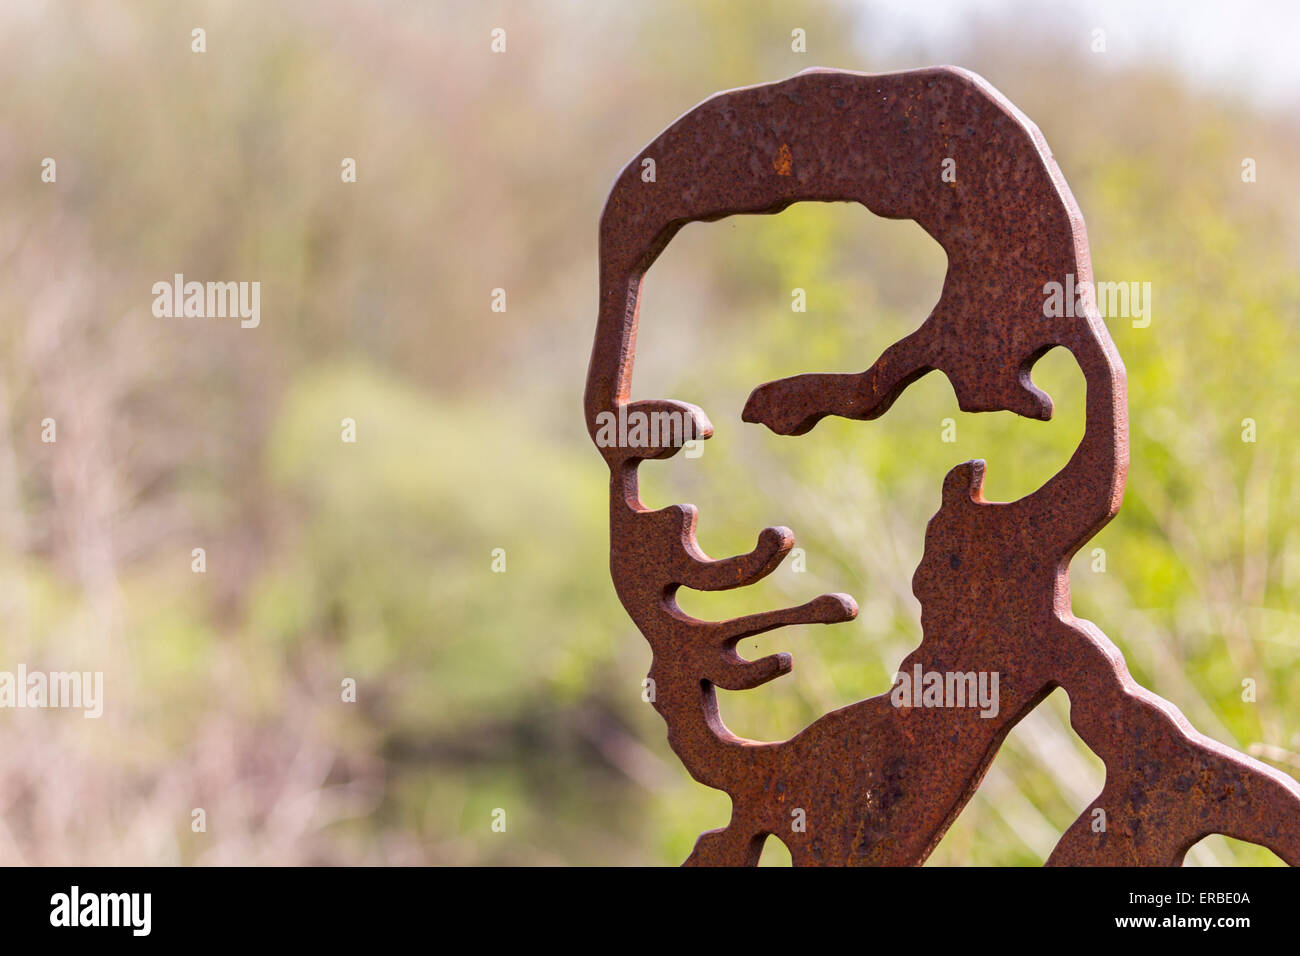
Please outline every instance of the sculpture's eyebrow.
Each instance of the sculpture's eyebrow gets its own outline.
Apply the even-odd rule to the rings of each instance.
[[[884,414],[908,386],[933,369],[923,333],[919,330],[892,344],[865,372],[853,374],[831,373],[806,373],[766,383],[755,388],[749,397],[742,413],[743,421],[763,424],[778,434],[799,435],[808,433],[822,418],[833,415],[855,420],[870,420]]]

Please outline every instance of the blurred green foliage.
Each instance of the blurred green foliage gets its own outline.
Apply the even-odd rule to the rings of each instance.
[[[595,312],[596,220],[614,173],[675,116],[718,89],[781,78],[813,64],[872,71],[951,61],[981,72],[1042,127],[1088,220],[1097,279],[1152,283],[1151,327],[1108,323],[1128,369],[1133,459],[1124,510],[1073,565],[1074,605],[1120,644],[1137,679],[1178,705],[1201,731],[1297,772],[1300,747],[1300,516],[1294,511],[1296,355],[1300,353],[1296,122],[1195,96],[1158,72],[1100,68],[1048,21],[974,24],[961,48],[874,54],[862,39],[890,27],[883,13],[824,4],[443,5],[213,2],[195,7],[113,4],[2,15],[0,303],[0,547],[5,661],[105,670],[109,697],[100,723],[58,713],[3,716],[16,742],[0,766],[0,862],[672,863],[685,858],[697,833],[726,822],[727,798],[690,782],[667,747],[661,722],[639,696],[650,653],[616,601],[607,572],[606,473],[584,432],[579,403]],[[859,371],[930,310],[943,283],[944,253],[913,224],[880,221],[860,207],[800,205],[778,215],[687,226],[646,279],[635,397],[672,397],[704,406],[718,430],[702,456],[643,468],[646,502],[699,504],[701,543],[716,557],[749,549],[762,526],[792,526],[808,561],[740,594],[682,594],[683,607],[702,616],[733,615],[842,589],[863,608],[852,625],[784,630],[746,643],[744,654],[793,650],[795,674],[721,703],[730,726],[753,737],[786,737],[828,710],[886,689],[892,669],[921,636],[910,580],[945,470],[968,457],[988,460],[988,496],[1004,500],[1032,491],[1064,463],[1082,432],[1083,381],[1067,355],[1049,353],[1034,376],[1057,402],[1052,424],[959,413],[948,382],[931,374],[876,423],[827,422],[795,441],[738,421],[753,385],[800,371]],[[1100,787],[1104,769],[1071,732],[1060,691],[1012,733],[980,791],[932,858],[935,864],[1036,864]],[[173,275],[263,282],[262,327],[152,317],[149,287]],[[1270,863],[1268,852],[1212,837],[1192,852],[1192,863]],[[790,25],[808,30],[810,55],[789,52]],[[508,54],[489,54],[489,29],[508,27]],[[38,181],[43,156],[58,158],[58,184]],[[189,52],[194,24],[208,29],[208,53]],[[358,183],[339,182],[341,158],[357,158]],[[1241,182],[1241,157],[1257,158],[1259,183]],[[40,442],[45,417],[58,420],[58,443]],[[191,831],[191,808],[208,810],[207,832]],[[495,287],[509,293],[504,315],[488,308]],[[794,287],[807,290],[808,312],[790,311]],[[356,420],[357,442],[340,441],[342,419]],[[190,571],[195,547],[206,549],[207,573]],[[344,678],[357,681],[356,704],[340,700]],[[940,441],[942,419],[956,420],[956,442]],[[1254,419],[1259,440],[1242,442],[1242,419]]]

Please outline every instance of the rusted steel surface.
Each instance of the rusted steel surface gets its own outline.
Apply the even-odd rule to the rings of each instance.
[[[584,401],[589,430],[610,470],[611,573],[620,600],[653,649],[654,705],[667,723],[670,745],[695,779],[732,796],[730,824],[700,836],[688,864],[754,864],[768,834],[785,842],[796,865],[909,865],[923,862],[974,792],[1007,732],[1057,686],[1069,693],[1073,729],[1106,764],[1105,788],[1061,838],[1048,864],[1175,865],[1200,838],[1216,832],[1269,847],[1291,864],[1300,863],[1300,785],[1288,776],[1198,734],[1175,707],[1135,683],[1118,650],[1096,626],[1071,614],[1069,558],[1117,513],[1129,464],[1125,371],[1087,286],[1078,318],[1044,317],[1044,284],[1093,279],[1082,217],[1040,131],[983,79],[958,69],[938,68],[878,75],[812,69],[782,82],[717,94],[678,119],[624,169],[612,189],[600,225],[600,311]],[[970,706],[897,706],[887,693],[829,713],[785,742],[757,742],[731,734],[720,717],[714,688],[751,689],[791,670],[788,653],[744,661],[735,650],[740,639],[788,624],[847,622],[858,610],[848,595],[826,594],[804,605],[715,623],[692,619],[674,601],[679,587],[714,590],[748,586],[773,571],[795,543],[788,528],[763,529],[752,552],[714,561],[697,546],[693,505],[648,510],[639,499],[637,468],[642,459],[670,457],[680,446],[652,433],[647,444],[611,442],[600,426],[619,414],[679,411],[707,438],[713,428],[698,407],[669,401],[629,402],[641,278],[681,225],[741,213],[769,213],[807,201],[858,201],[880,216],[915,220],[944,247],[949,265],[940,301],[918,329],[888,348],[864,373],[853,375],[801,375],[761,385],[750,396],[742,417],[788,435],[802,435],[828,414],[866,421],[882,415],[909,384],[935,368],[946,374],[964,411],[1009,410],[1031,418],[1049,419],[1052,402],[1028,377],[1033,363],[1053,346],[1069,349],[1087,380],[1085,435],[1065,467],[1036,491],[1010,504],[985,501],[981,460],[956,465],[943,480],[940,508],[930,522],[912,588],[921,605],[922,643],[899,665],[899,673],[998,673],[999,709],[992,719]],[[644,158],[655,159],[655,182],[641,178]],[[955,182],[941,176],[945,159],[955,160]],[[791,825],[795,810],[804,810],[803,829]]]

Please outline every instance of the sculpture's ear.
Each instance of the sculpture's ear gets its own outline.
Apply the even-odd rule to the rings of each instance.
[[[952,468],[945,477],[942,494],[944,504],[955,503],[964,500],[983,502],[983,488],[985,469],[985,460],[970,460]]]
[[[1050,396],[1033,383],[1031,375],[1033,365],[1048,349],[1043,349],[1014,366],[991,358],[965,364],[940,364],[951,384],[962,412],[975,413],[997,411],[1009,411],[1019,416],[1035,420],[1047,421],[1052,418],[1053,404]]]

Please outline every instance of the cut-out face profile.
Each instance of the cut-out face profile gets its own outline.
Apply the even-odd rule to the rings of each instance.
[[[1107,764],[1106,788],[1063,836],[1049,863],[1177,864],[1190,846],[1214,831],[1268,846],[1292,863],[1300,862],[1300,784],[1195,732],[1173,706],[1135,685],[1113,643],[1070,611],[1068,561],[1119,509],[1128,462],[1125,373],[1091,296],[1091,268],[1082,218],[1039,130],[978,76],[947,67],[878,75],[812,69],[783,82],[717,94],[678,119],[626,167],[611,190],[600,229],[600,311],[584,401],[589,432],[610,469],[611,572],[620,600],[651,645],[653,704],[667,723],[670,743],[692,777],[733,797],[731,823],[701,836],[688,863],[754,864],[768,835],[782,839],[796,864],[918,864],[926,858],[974,791],[1009,729],[1057,686],[1067,689],[1075,731]],[[786,742],[757,742],[732,735],[719,717],[715,688],[748,690],[791,670],[789,654],[746,661],[735,650],[745,637],[790,624],[849,621],[858,610],[849,595],[823,595],[803,605],[715,623],[692,619],[675,604],[679,587],[713,590],[747,586],[774,570],[794,543],[788,528],[767,528],[748,554],[713,561],[697,546],[693,506],[648,510],[638,498],[637,467],[643,459],[671,457],[687,439],[709,437],[713,428],[701,408],[669,400],[629,402],[641,278],[683,224],[741,213],[775,213],[798,201],[856,201],[882,217],[913,219],[944,247],[949,265],[939,303],[914,332],[892,345],[861,375],[804,374],[763,385],[753,391],[741,417],[785,435],[803,435],[828,414],[864,421],[881,416],[909,384],[933,369],[946,374],[964,411],[1008,410],[1029,418],[1050,418],[1052,401],[1029,378],[1033,364],[1049,349],[1063,346],[1076,358],[1087,384],[1085,436],[1065,467],[1036,491],[1013,503],[984,501],[982,461],[957,465],[942,482],[941,507],[930,523],[912,589],[921,603],[923,642],[902,663],[894,691],[829,713]],[[1084,291],[1071,318],[1045,316],[1044,287],[1067,282]],[[955,701],[952,689],[981,689],[979,707]],[[640,176],[646,158],[657,161],[653,182]],[[913,673],[928,686],[904,687]]]

